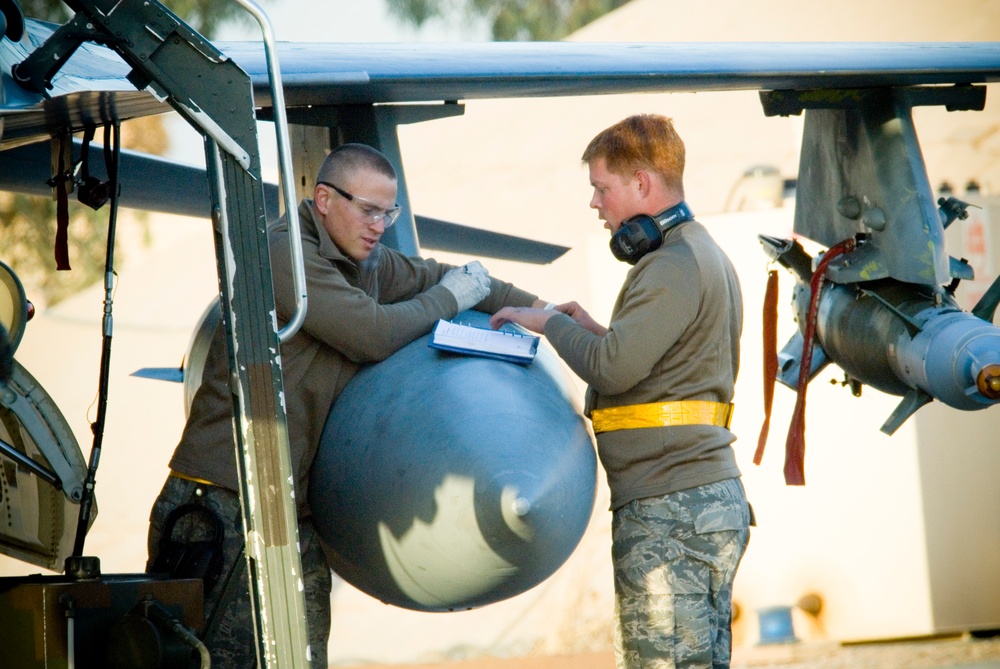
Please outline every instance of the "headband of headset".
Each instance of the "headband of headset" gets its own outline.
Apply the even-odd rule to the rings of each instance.
[[[633,265],[646,254],[659,247],[667,230],[685,221],[693,219],[694,215],[686,203],[683,201],[653,216],[642,214],[630,218],[623,222],[620,228],[611,238],[610,249],[617,260]]]

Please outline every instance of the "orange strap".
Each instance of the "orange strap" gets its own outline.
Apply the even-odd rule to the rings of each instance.
[[[854,238],[849,238],[832,247],[824,254],[813,273],[810,283],[810,300],[797,386],[797,397],[786,442],[786,455],[784,469],[786,485],[804,485],[805,417],[806,389],[808,384],[811,365],[819,298],[827,266],[837,256],[852,251],[856,244]]]
[[[760,465],[768,436],[778,364],[777,357],[778,281],[777,270],[769,270],[763,307],[762,318],[763,328],[762,332],[763,346],[763,385],[764,419],[753,460],[755,465]]]

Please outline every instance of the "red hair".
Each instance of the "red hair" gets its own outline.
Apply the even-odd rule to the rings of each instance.
[[[620,176],[629,176],[637,170],[646,169],[660,176],[668,187],[683,193],[683,174],[685,162],[685,145],[674,128],[671,118],[655,114],[637,114],[629,117],[600,132],[588,145],[581,158],[587,164],[598,158],[604,158],[609,171]]]

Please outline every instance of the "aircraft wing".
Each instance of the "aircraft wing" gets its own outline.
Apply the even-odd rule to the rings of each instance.
[[[45,42],[58,26],[45,22],[30,19],[25,21],[25,29],[19,40],[3,39],[0,43],[0,70],[4,73],[0,100],[1,142],[3,148],[36,141],[69,129],[81,130],[87,125],[99,125],[116,120],[124,120],[168,111],[169,107],[146,92],[138,91],[126,78],[130,68],[114,51],[92,44],[83,44],[52,80],[50,89],[44,94],[33,93],[19,86],[10,76],[12,68]]]
[[[279,42],[278,50],[287,107],[469,100],[485,98],[564,96],[660,91],[770,90],[987,83],[1000,80],[1000,43],[626,43],[514,42],[424,44],[349,44]],[[113,50],[85,41],[53,77],[45,94],[32,93],[4,75],[0,97],[0,149],[39,141],[60,132],[169,111],[169,107],[147,91],[138,91],[127,78],[130,68]],[[236,61],[252,78],[258,108],[271,105],[266,60],[262,42],[217,42],[219,50]],[[0,71],[7,73],[50,38],[58,25],[27,18],[18,40],[7,37],[0,42]]]
[[[1000,43],[620,43],[520,42],[422,44],[346,44],[281,42],[278,49],[287,107],[329,107],[352,104],[452,101],[483,98],[568,96],[658,91],[778,90],[995,82],[1000,78]],[[113,50],[85,41],[55,76],[44,94],[29,92],[4,75],[0,92],[0,149],[36,142],[62,132],[169,111],[169,107],[147,91],[138,91],[128,79],[130,68]],[[234,59],[252,78],[257,106],[264,108],[272,103],[262,42],[218,42],[219,51]],[[26,18],[22,34],[0,40],[0,71],[7,73],[50,38],[58,25]]]
[[[1000,43],[621,43],[515,42],[422,44],[346,44],[281,42],[278,49],[287,106],[444,101],[486,98],[564,96],[660,91],[778,90],[992,82],[1000,79]],[[99,45],[84,42],[52,80],[46,95],[28,92],[4,76],[0,113],[3,122],[2,147],[32,142],[62,130],[169,111],[167,106],[148,93],[139,91],[126,79],[130,68],[116,53]],[[253,79],[258,107],[271,105],[265,55],[261,42],[219,42],[216,47],[239,64]],[[7,73],[50,37],[57,26],[28,18],[20,40],[4,39],[0,47],[0,67]]]
[[[661,91],[804,90],[985,83],[1000,81],[1000,43],[625,43],[523,42],[422,44],[342,44],[282,42],[277,46],[287,107],[316,111],[351,105],[440,102],[487,98],[570,96]],[[51,80],[44,94],[31,93],[6,75],[0,91],[0,150],[22,147],[22,152],[7,152],[0,173],[0,189],[44,193],[49,150],[44,140],[58,133],[169,111],[169,107],[150,92],[137,90],[129,79],[130,68],[113,50],[85,41]],[[173,184],[175,189],[123,188],[126,205],[195,216],[207,210],[202,180],[190,178],[189,169],[139,155],[125,156],[137,169],[124,171],[124,175],[157,173],[159,184]],[[271,96],[264,50],[261,42],[219,42],[215,46],[249,73],[261,117],[268,117]],[[414,222],[428,242],[437,235],[439,248],[454,249],[457,240],[495,246],[500,257],[525,257],[525,250],[511,246],[512,240],[487,240],[466,230],[419,216]],[[8,37],[0,42],[0,70],[8,73],[51,37],[57,26],[29,19],[17,40]],[[551,258],[560,249],[534,248],[533,254]],[[175,195],[196,182],[199,190],[184,198]],[[276,190],[269,188],[268,206],[276,210]],[[175,197],[157,200],[149,193],[166,191]]]
[[[566,96],[642,92],[807,89],[992,82],[1000,80],[1000,43],[645,43],[495,42],[487,43],[403,44],[353,44],[281,43],[278,48],[287,105],[332,105],[348,103],[413,102],[490,98]],[[264,56],[259,46],[246,42],[217,44],[222,51],[235,59],[254,81],[258,105],[270,105]]]

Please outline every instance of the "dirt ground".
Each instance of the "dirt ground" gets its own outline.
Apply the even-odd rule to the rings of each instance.
[[[787,669],[1000,669],[1000,639],[978,639],[967,635],[960,637],[934,638],[859,644],[839,644],[835,642],[817,642],[736,648],[732,664],[733,669],[757,667],[777,667]],[[513,658],[491,658],[430,664],[391,665],[395,669],[615,669],[614,657],[611,651],[577,655]],[[355,669],[390,669],[389,665],[367,665]]]

